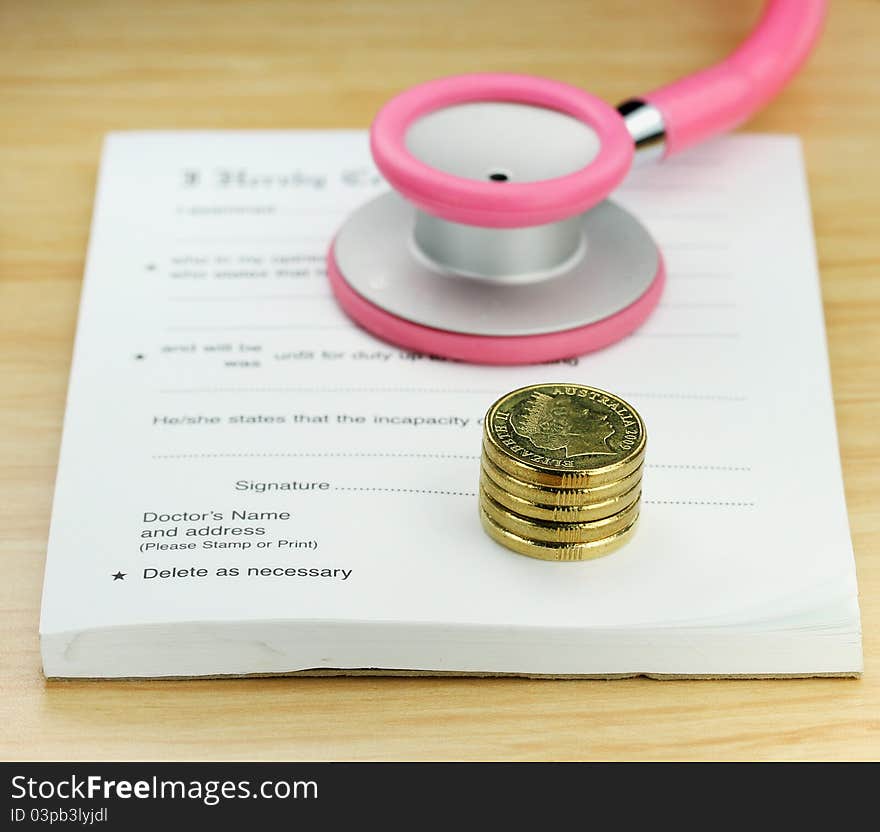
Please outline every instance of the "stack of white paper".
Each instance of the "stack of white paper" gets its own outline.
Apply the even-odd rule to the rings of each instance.
[[[118,133],[105,144],[71,381],[46,572],[41,629],[44,668],[47,676],[129,677],[287,673],[311,668],[530,674],[853,675],[862,669],[857,590],[842,487],[810,217],[799,145],[791,136],[733,136],[632,176],[615,198],[643,218],[663,248],[670,279],[660,307],[639,332],[605,351],[553,365],[498,369],[440,361],[398,350],[360,331],[336,308],[324,276],[324,253],[346,212],[384,187],[371,165],[364,132]],[[555,564],[513,555],[484,536],[477,515],[481,416],[494,399],[521,384],[571,380],[611,390],[632,402],[647,422],[649,439],[640,530],[630,546],[594,562]]]

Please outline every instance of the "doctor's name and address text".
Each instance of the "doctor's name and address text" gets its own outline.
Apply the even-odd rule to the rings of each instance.
[[[141,512],[138,525],[139,551],[146,555],[169,557],[176,561],[138,565],[136,576],[145,581],[220,579],[311,578],[347,581],[353,574],[353,568],[313,562],[320,549],[319,539],[289,531],[291,523],[296,528],[298,515],[294,509],[274,510],[256,509],[239,506],[227,509],[170,510],[166,511],[150,510]],[[330,491],[330,482],[297,480],[273,481],[238,479],[232,483],[234,490],[254,494],[279,494],[288,499],[297,493],[317,493]],[[177,562],[186,553],[202,556],[207,552],[228,555],[234,553],[247,556],[247,560],[214,564]],[[274,552],[297,556],[297,563],[273,562],[262,557]],[[113,574],[114,582],[125,579],[130,574],[121,570]]]

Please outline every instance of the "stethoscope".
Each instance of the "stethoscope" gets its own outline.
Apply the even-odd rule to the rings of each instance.
[[[370,132],[371,150],[377,167],[393,189],[353,211],[335,237],[328,256],[328,275],[338,303],[355,322],[385,341],[419,352],[476,363],[515,364],[544,362],[579,355],[615,342],[640,326],[659,302],[665,280],[664,262],[656,243],[637,218],[606,198],[637,162],[663,158],[740,124],[773,97],[798,70],[819,36],[827,0],[769,0],[757,27],[733,54],[718,64],[614,108],[581,89],[548,79],[518,74],[471,74],[438,79],[413,87],[388,102],[377,115]]]

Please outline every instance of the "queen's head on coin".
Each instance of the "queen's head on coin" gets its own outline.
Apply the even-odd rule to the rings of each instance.
[[[562,451],[566,458],[581,456],[612,456],[616,453],[608,443],[616,431],[608,415],[590,407],[583,397],[561,393],[556,395],[548,395],[539,391],[533,391],[529,397],[511,416],[511,425],[516,433],[537,448],[550,453]]]

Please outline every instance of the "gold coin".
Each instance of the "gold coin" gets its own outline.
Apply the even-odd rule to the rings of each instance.
[[[555,523],[523,517],[508,510],[494,500],[481,487],[480,494],[480,503],[485,513],[501,527],[521,537],[535,541],[559,543],[586,543],[601,540],[624,529],[638,516],[640,504],[640,494],[627,506],[615,515],[600,520],[572,523]]]
[[[480,517],[483,527],[489,536],[498,543],[515,552],[534,558],[551,561],[581,561],[596,558],[611,553],[629,541],[635,533],[638,521],[638,516],[624,529],[602,540],[586,543],[561,543],[539,542],[522,537],[502,527],[489,517],[481,506]]]
[[[625,509],[640,495],[641,483],[639,479],[627,492],[589,505],[557,506],[534,503],[511,494],[497,484],[483,470],[480,482],[482,488],[489,496],[503,507],[519,515],[530,518],[557,523],[576,523],[603,519],[611,516]]]
[[[547,486],[535,485],[516,478],[501,469],[483,454],[481,463],[483,472],[499,487],[509,494],[532,503],[551,507],[562,506],[584,506],[610,499],[628,491],[641,482],[642,468],[638,468],[630,474],[620,480],[592,488],[576,489],[557,489]]]
[[[616,481],[630,474],[643,464],[647,432],[638,413],[625,401],[608,392],[582,385],[558,383],[533,385],[516,390],[499,399],[488,411],[484,424],[483,452],[501,469],[523,481],[559,488],[587,488]]]
[[[495,466],[515,478],[542,488],[571,490],[576,489],[596,489],[628,477],[643,466],[645,455],[644,450],[634,459],[610,472],[603,471],[599,473],[588,472],[555,474],[530,468],[500,451],[484,437],[482,451],[483,458],[491,460]]]

